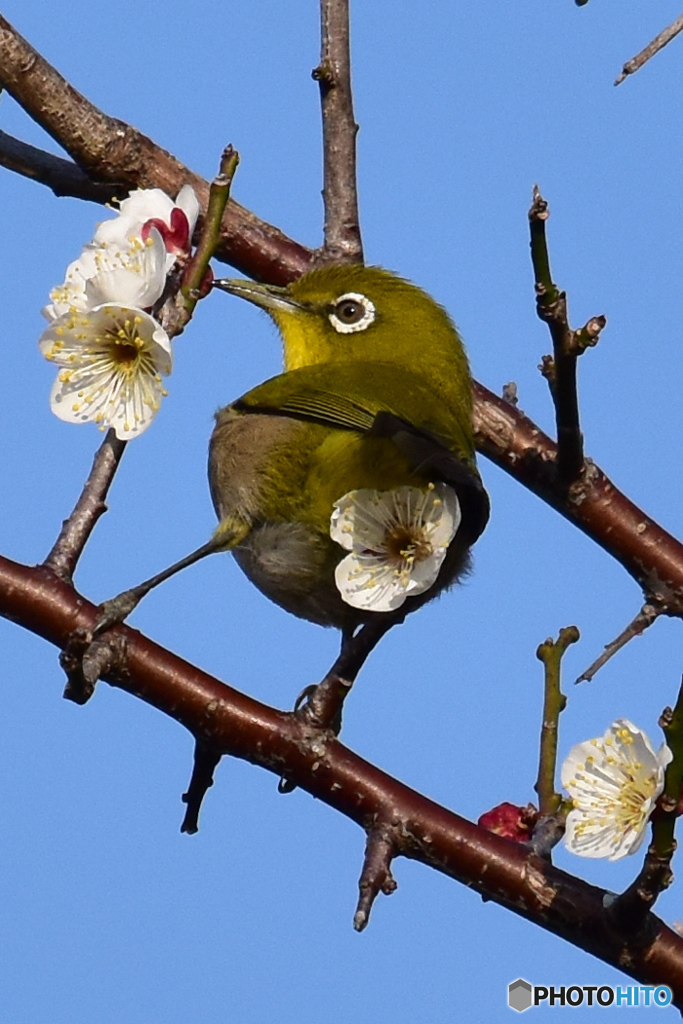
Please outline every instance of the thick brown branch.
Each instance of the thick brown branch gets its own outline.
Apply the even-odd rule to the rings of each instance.
[[[323,135],[323,158],[324,244],[320,256],[323,262],[364,262],[358,210],[356,168],[356,138],[358,126],[355,122],[352,103],[348,0],[320,0],[321,20],[321,63],[312,73],[320,87]]]
[[[276,711],[228,687],[127,627],[117,627],[116,634],[125,639],[125,668],[110,672],[107,681],[130,692],[178,721],[214,750],[246,760],[284,776],[371,832],[376,822],[390,822],[397,853],[423,862],[615,966],[645,984],[668,984],[672,989],[676,1005],[683,1006],[683,940],[652,914],[648,914],[638,935],[627,944],[613,931],[604,906],[606,892],[556,869],[523,846],[480,829],[403,785],[341,745],[335,737],[311,729],[295,715]],[[63,649],[76,629],[92,631],[98,610],[44,567],[30,568],[0,557],[0,613]]]
[[[118,183],[125,189],[158,187],[174,197],[185,183],[193,186],[204,210],[208,201],[208,183],[138,130],[103,113],[76,90],[0,15],[0,83],[36,122],[42,126],[72,157],[83,171],[95,181]],[[277,283],[285,283],[304,272],[310,264],[311,252],[231,200],[223,219],[220,245],[216,255],[251,276]]]
[[[475,422],[479,450],[573,522],[621,562],[647,592],[676,613],[683,597],[683,550],[680,544],[637,508],[593,464],[568,494],[558,483],[555,468],[556,448],[550,439],[511,405],[476,383],[475,388]],[[94,112],[105,126],[99,140],[91,143],[96,150],[117,143],[109,167],[113,178],[124,178],[131,187],[156,186],[174,195],[190,179],[206,199],[208,186],[148,139],[105,116],[76,93],[0,16],[0,76],[14,96],[41,123],[62,126],[62,120],[48,102],[48,117],[41,114],[44,101],[56,96],[56,105],[71,98],[71,112],[76,124],[79,104]],[[276,283],[288,283],[308,268],[311,252],[231,202],[229,226],[223,225],[223,243],[216,255],[234,264],[250,276]],[[63,126],[68,139],[76,131],[67,118]],[[79,145],[87,149],[87,138],[78,134]],[[135,146],[124,146],[125,138],[137,140]],[[243,243],[237,236],[244,230]]]

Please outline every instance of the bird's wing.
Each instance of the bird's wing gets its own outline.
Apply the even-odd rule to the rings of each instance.
[[[307,372],[320,369],[306,367],[271,379],[256,387],[232,405],[240,411],[267,413],[311,420],[329,426],[366,432],[372,428],[376,414],[380,409],[389,410],[374,395],[354,393],[354,389],[349,389],[333,375]]]
[[[389,364],[366,362],[358,364],[326,364],[298,369],[268,380],[233,403],[233,408],[243,412],[255,412],[304,419],[338,429],[389,438],[417,470],[430,469],[436,477],[455,488],[463,506],[463,523],[473,543],[483,530],[489,517],[489,502],[476,468],[471,440],[440,405],[431,388],[414,375]],[[410,411],[400,407],[407,401]]]
[[[445,445],[441,439],[391,413],[379,412],[375,418],[371,434],[390,438],[396,446],[407,458],[415,470],[431,470],[435,477],[454,488],[461,502],[463,513],[463,528],[467,532],[470,543],[474,543],[484,530],[490,516],[490,502],[479,475],[474,467],[462,459]]]
[[[233,407],[239,410],[285,415],[316,421],[331,427],[355,430],[365,434],[372,429],[379,412],[391,413],[409,422],[423,425],[436,436],[442,436],[447,446],[455,448],[465,457],[472,454],[472,443],[468,442],[456,418],[443,409],[428,384],[415,375],[392,364],[368,361],[360,363],[329,363],[303,367],[277,376],[256,387],[234,403]]]

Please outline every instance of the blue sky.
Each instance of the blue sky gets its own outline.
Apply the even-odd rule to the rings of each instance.
[[[0,1018],[14,1024],[264,1024],[492,1021],[507,1019],[506,984],[520,975],[538,984],[629,984],[628,978],[416,863],[396,862],[397,893],[379,899],[364,935],[351,928],[364,841],[361,830],[300,791],[280,797],[274,777],[239,762],[222,762],[194,838],[178,833],[193,747],[189,735],[173,721],[104,684],[84,709],[63,701],[56,652],[42,641],[0,621],[3,809]],[[675,113],[683,81],[680,39],[617,90],[611,84],[625,61],[680,12],[677,2],[575,5],[569,0],[430,5],[424,12],[405,0],[373,0],[353,10],[353,47],[361,210],[367,261],[392,268],[423,286],[450,309],[465,339],[476,376],[495,391],[514,379],[523,409],[548,431],[554,422],[546,385],[535,368],[550,342],[535,314],[526,217],[534,182],[552,206],[548,229],[555,280],[567,291],[573,324],[603,312],[609,320],[599,346],[580,361],[580,396],[587,451],[629,496],[672,532],[681,534],[681,285],[681,138]],[[659,742],[656,718],[676,694],[681,674],[680,623],[666,619],[628,647],[589,684],[570,684],[639,609],[638,587],[599,548],[493,466],[481,460],[494,511],[476,551],[475,572],[464,586],[419,612],[384,641],[362,673],[346,711],[343,739],[361,755],[471,819],[503,799],[525,804],[533,795],[541,701],[537,644],[572,622],[583,636],[565,659],[569,707],[562,719],[561,749],[602,732],[616,716],[629,717]],[[185,4],[122,0],[115,5],[71,1],[56,13],[33,0],[4,0],[3,13],[73,84],[109,113],[131,122],[208,178],[228,141],[242,154],[234,198],[308,245],[321,240],[320,139],[317,89],[309,75],[318,58],[317,5],[300,0]],[[199,545],[215,525],[206,482],[206,447],[215,410],[280,369],[279,339],[265,317],[235,298],[211,295],[178,343],[169,397],[154,427],[129,447],[103,517],[78,570],[77,585],[90,598],[101,601]],[[47,405],[53,370],[37,353],[41,305],[104,213],[2,171],[3,400],[0,406],[0,551],[30,563],[42,560],[85,479],[100,434],[56,421]],[[289,617],[251,587],[228,556],[216,556],[168,583],[137,609],[131,624],[242,690],[285,709],[334,659],[337,636]],[[616,891],[638,871],[639,856],[617,865],[579,860],[559,850],[558,865]],[[6,95],[0,101],[0,128],[57,151]],[[679,887],[673,886],[657,907],[669,922],[683,917]]]

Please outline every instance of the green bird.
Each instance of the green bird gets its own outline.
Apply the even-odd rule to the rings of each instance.
[[[385,269],[353,265],[325,267],[309,272],[285,288],[241,280],[218,280],[213,285],[256,304],[270,315],[280,331],[284,352],[284,372],[260,385],[218,412],[209,448],[209,484],[220,525],[209,542],[170,569],[122,596],[127,614],[141,596],[172,573],[212,551],[231,550],[246,576],[270,599],[293,614],[319,624],[339,628],[348,640],[361,624],[383,620],[388,627],[457,581],[468,569],[470,548],[485,528],[490,506],[476,466],[472,420],[472,382],[463,343],[446,311],[421,289]]]

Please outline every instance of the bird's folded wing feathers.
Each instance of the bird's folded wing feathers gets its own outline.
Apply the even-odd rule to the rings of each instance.
[[[332,427],[388,438],[405,454],[416,469],[430,469],[436,477],[455,488],[463,504],[464,517],[472,542],[482,533],[489,516],[489,502],[475,465],[473,453],[459,426],[441,410],[432,389],[414,376],[387,364],[369,364],[343,364],[307,367],[288,372],[263,383],[232,404],[234,408],[243,412],[267,413],[311,420]],[[399,408],[402,403],[395,397],[408,393],[411,414]],[[416,413],[419,417],[419,426],[412,421]]]
[[[391,413],[408,422],[423,424],[436,436],[443,436],[445,444],[471,456],[471,443],[467,442],[463,428],[452,413],[444,410],[427,382],[395,365],[369,362],[327,364],[304,367],[274,377],[253,389],[232,405],[243,412],[253,411],[311,419],[333,427],[367,432],[371,429],[379,412]]]

